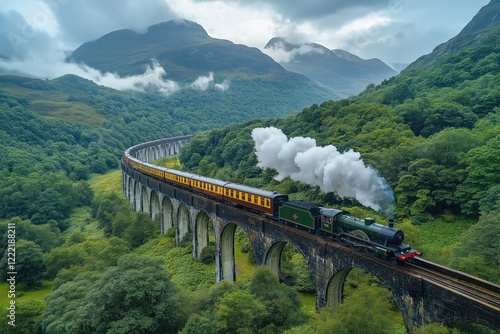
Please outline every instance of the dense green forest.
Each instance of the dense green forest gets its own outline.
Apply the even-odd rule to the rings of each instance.
[[[251,249],[244,233],[237,232],[238,282],[214,283],[213,249],[206,249],[205,261],[194,262],[189,238],[176,247],[172,229],[163,235],[147,215],[133,212],[121,193],[119,159],[127,147],[148,140],[198,132],[180,154],[181,167],[197,173],[287,193],[292,198],[302,198],[348,209],[355,215],[370,214],[383,221],[388,212],[375,212],[351,198],[343,198],[291,179],[275,180],[276,171],[259,169],[251,133],[254,128],[275,126],[291,137],[310,136],[321,146],[334,145],[341,152],[351,149],[360,153],[364,163],[374,167],[394,191],[397,223],[406,233],[406,241],[430,259],[500,284],[500,224],[500,71],[499,34],[486,43],[467,47],[448,57],[443,57],[428,65],[414,66],[377,86],[369,85],[361,95],[338,101],[325,101],[288,116],[274,118],[301,108],[291,82],[288,105],[283,103],[283,94],[268,89],[269,95],[250,98],[256,87],[245,87],[247,93],[225,94],[211,89],[203,92],[192,89],[168,98],[153,92],[118,92],[71,75],[49,80],[0,76],[0,140],[3,154],[0,159],[0,267],[1,319],[8,319],[7,249],[8,226],[16,226],[16,328],[0,325],[0,333],[329,333],[333,329],[347,333],[405,333],[405,327],[389,292],[372,276],[353,271],[346,282],[344,303],[338,309],[315,312],[310,279],[297,253],[288,249],[283,255],[282,285],[264,268],[253,268]],[[451,333],[442,323],[414,330],[418,333]],[[469,324],[458,324],[464,333],[489,333],[485,329]],[[242,106],[238,113],[232,109],[234,105]]]

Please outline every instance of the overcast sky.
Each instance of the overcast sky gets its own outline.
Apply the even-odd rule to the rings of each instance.
[[[284,37],[292,42],[313,42],[321,44],[330,49],[341,48],[364,58],[378,58],[389,64],[396,63],[410,63],[420,56],[431,52],[434,47],[456,35],[489,0],[275,0],[271,1],[257,0],[8,0],[3,0],[0,9],[0,58],[9,58],[8,62],[0,60],[0,67],[16,70],[31,71],[40,76],[52,77],[73,71],[71,67],[65,67],[60,62],[66,52],[71,51],[87,41],[96,39],[111,31],[127,28],[143,31],[149,26],[160,22],[178,18],[192,20],[202,25],[211,37],[225,39],[263,50],[266,43],[274,36]]]

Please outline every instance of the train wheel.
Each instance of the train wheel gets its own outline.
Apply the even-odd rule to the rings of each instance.
[[[355,230],[350,233],[351,234],[361,239],[363,239],[367,241],[369,241],[370,240],[367,234],[364,232],[360,230]]]
[[[370,240],[367,234],[364,232],[360,230],[355,230],[350,233],[350,234],[355,236],[358,238],[368,241]],[[364,244],[362,245],[359,244],[354,247],[359,251],[366,254],[369,254],[369,249]]]

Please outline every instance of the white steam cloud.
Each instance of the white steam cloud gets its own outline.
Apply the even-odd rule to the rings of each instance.
[[[256,128],[252,131],[252,137],[255,143],[256,154],[258,161],[258,166],[263,169],[271,168],[278,172],[276,178],[279,182],[286,177],[312,185],[319,186],[323,192],[333,192],[342,198],[355,198],[363,205],[378,211],[387,209],[394,201],[394,196],[392,190],[383,177],[379,176],[376,170],[364,164],[359,153],[352,150],[340,153],[335,146],[330,145],[323,147],[317,147],[315,139],[307,137],[296,137],[289,139],[281,130],[274,127]]]

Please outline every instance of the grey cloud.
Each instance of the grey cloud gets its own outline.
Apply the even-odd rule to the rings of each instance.
[[[56,16],[65,39],[81,43],[101,37],[103,35],[113,31],[126,28],[140,31],[144,31],[148,26],[164,21],[177,18],[177,17],[163,0],[156,0],[148,1],[146,5],[143,1],[128,0],[72,0],[66,4],[59,5],[57,9]]]
[[[54,42],[48,34],[37,30],[18,13],[13,11],[4,14],[0,12],[0,58],[7,59],[19,59],[21,60],[31,56],[51,50],[55,46]]]
[[[112,31],[127,28],[142,31],[152,24],[177,18],[164,1],[160,0],[152,0],[146,5],[142,2],[131,0],[109,0],[105,1],[95,0],[42,0],[28,13],[29,23],[22,14],[12,10],[5,12],[0,12],[0,57],[4,59],[17,60],[22,60],[31,55],[51,55],[62,50],[69,51],[74,49],[85,42],[96,39]],[[45,29],[50,26],[59,28],[58,32],[53,32],[51,37]],[[49,22],[53,19],[57,22]]]
[[[359,0],[355,1],[349,0],[310,0],[306,1],[300,0],[275,0],[271,1],[259,0],[227,0],[224,2],[237,4],[238,5],[258,7],[267,6],[272,8],[282,15],[292,20],[299,21],[310,19],[319,18],[332,15],[338,13],[347,9],[364,8],[365,11],[371,11],[390,6],[392,6],[392,3],[399,0],[380,1],[366,0]],[[218,0],[196,0],[196,2],[213,2]]]

